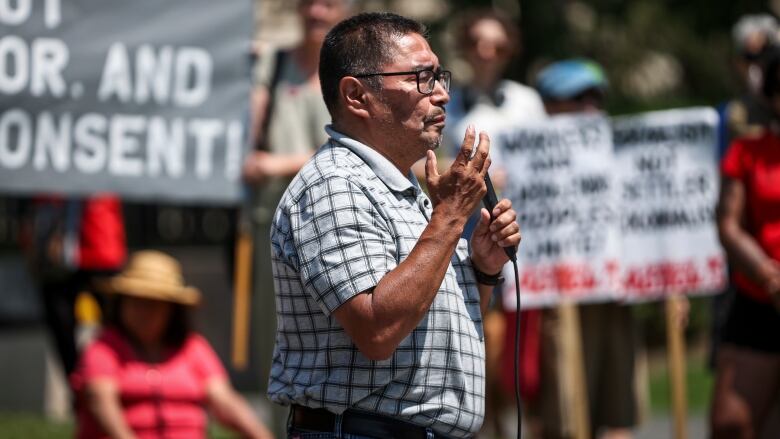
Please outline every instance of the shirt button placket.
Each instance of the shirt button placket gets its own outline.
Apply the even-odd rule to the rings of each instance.
[[[426,196],[421,190],[417,196],[417,203],[420,210],[424,215],[428,221],[430,221],[432,210],[431,203],[427,196]]]

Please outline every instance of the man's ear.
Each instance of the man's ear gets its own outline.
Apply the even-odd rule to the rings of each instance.
[[[370,92],[365,86],[363,82],[356,78],[352,77],[343,77],[339,82],[339,94],[344,104],[344,110],[353,115],[360,118],[370,118],[369,103]]]

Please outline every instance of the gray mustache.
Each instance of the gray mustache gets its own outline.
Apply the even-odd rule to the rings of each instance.
[[[431,122],[435,119],[442,116],[446,116],[446,112],[444,111],[443,111],[427,116],[424,120],[424,122]]]

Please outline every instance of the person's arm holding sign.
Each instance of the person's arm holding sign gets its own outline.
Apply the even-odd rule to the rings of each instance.
[[[476,132],[471,126],[466,134],[460,154],[446,173],[440,175],[436,170],[436,160],[433,151],[428,151],[426,170],[428,187],[433,203],[433,212],[429,223],[410,254],[394,269],[387,273],[373,289],[357,295],[336,310],[334,315],[361,352],[370,359],[380,360],[389,358],[402,340],[412,332],[428,310],[441,284],[469,214],[480,203],[485,192],[484,176],[490,166],[488,136],[482,132],[474,159],[470,160]],[[487,226],[484,222],[487,211],[483,210],[482,232],[474,242],[474,264],[481,270],[492,273],[499,271],[508,258],[500,246],[516,245],[520,242],[519,227],[513,221],[515,214],[508,201],[504,200],[496,207],[499,229],[491,233],[486,232]],[[480,294],[484,302],[492,287],[480,286]]]

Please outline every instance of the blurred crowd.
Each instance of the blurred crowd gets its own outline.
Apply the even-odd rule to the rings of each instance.
[[[200,302],[200,292],[186,285],[178,261],[156,250],[128,251],[121,202],[116,195],[103,194],[81,200],[42,196],[29,203],[22,243],[39,284],[47,323],[63,367],[71,382],[79,437],[204,437],[209,409],[217,420],[247,437],[284,436],[286,410],[273,409],[268,428],[230,383],[226,370],[207,339],[193,328],[190,311]],[[733,27],[734,65],[744,92],[718,107],[721,119],[722,188],[717,212],[718,232],[730,264],[729,289],[713,299],[712,362],[716,376],[711,408],[710,431],[713,438],[780,437],[780,428],[772,419],[780,404],[780,192],[780,26],[771,14],[740,17]],[[252,231],[252,261],[234,260],[233,264],[251,263],[254,331],[251,337],[259,348],[261,384],[255,391],[264,393],[276,326],[269,236],[273,212],[290,180],[328,137],[323,128],[331,120],[321,95],[317,71],[320,46],[331,27],[356,11],[351,0],[300,0],[297,9],[303,35],[295,47],[256,46],[249,111],[252,147],[244,162],[243,180],[252,193],[244,214]],[[611,75],[595,60],[583,57],[551,61],[532,72],[527,85],[507,77],[507,67],[523,53],[517,20],[498,9],[461,10],[451,27],[457,56],[465,65],[468,79],[454,76],[443,140],[437,154],[442,167],[457,154],[466,128],[470,123],[489,133],[496,127],[550,118],[562,114],[605,113]],[[560,350],[560,308],[518,312],[497,293],[484,320],[487,364],[485,438],[514,437],[506,418],[513,412],[514,326],[519,317],[522,325],[520,371],[527,438],[569,438],[577,435],[570,414],[563,411],[562,361]],[[591,438],[630,438],[641,418],[637,373],[639,334],[631,306],[612,302],[578,306]],[[102,330],[82,350],[77,349],[74,307],[80,291],[92,291],[103,316]],[[503,167],[500,149],[491,150],[493,180],[499,193],[509,171]],[[477,216],[464,233],[471,234]]]

